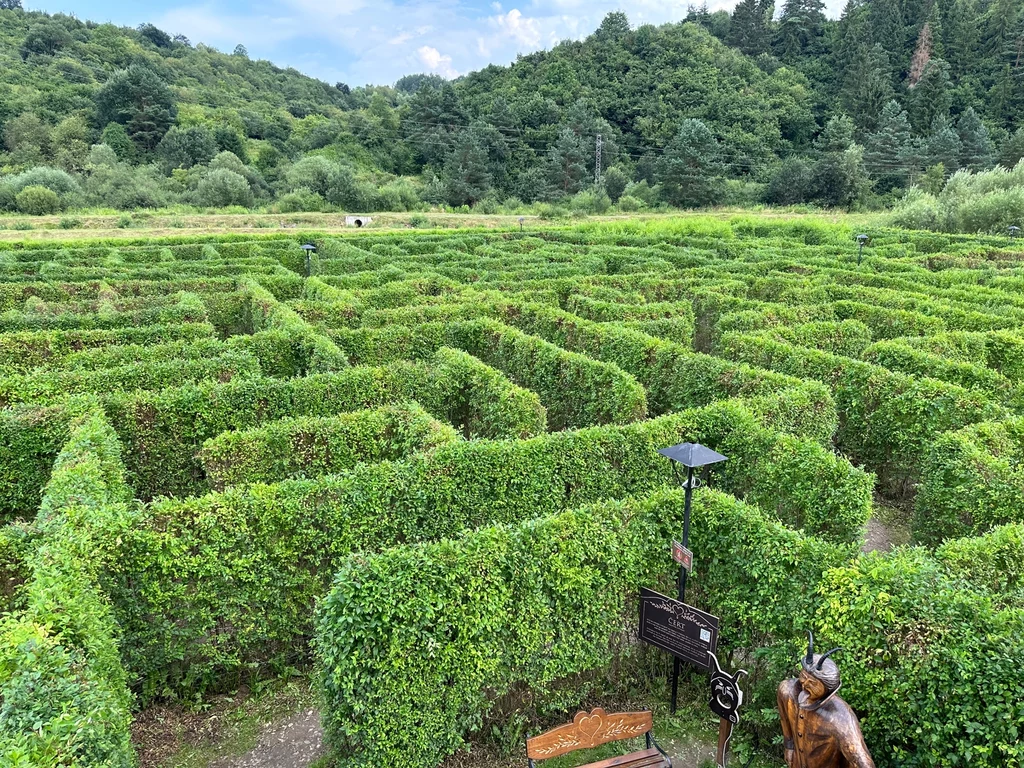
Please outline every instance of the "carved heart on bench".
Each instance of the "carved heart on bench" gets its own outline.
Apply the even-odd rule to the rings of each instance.
[[[580,734],[592,742],[601,731],[604,725],[603,711],[596,709],[589,715],[584,715],[576,720],[576,725]]]

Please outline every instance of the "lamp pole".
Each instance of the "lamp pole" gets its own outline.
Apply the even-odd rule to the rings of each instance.
[[[857,263],[859,267],[861,264],[864,246],[869,239],[869,236],[865,234],[858,234],[856,237],[858,244],[859,248],[858,253],[858,259]]]
[[[694,470],[706,466],[727,460],[727,457],[712,450],[698,443],[684,443],[661,449],[657,452],[675,462],[672,467],[678,480],[678,464],[686,467],[686,480],[681,484],[684,489],[684,514],[682,538],[682,552],[678,577],[677,592],[679,601],[685,603],[686,590],[689,570],[692,565],[692,554],[689,550],[689,533],[693,490],[700,485],[700,480],[694,477]],[[671,702],[671,711],[674,715],[677,709],[678,687],[680,672],[680,659],[675,655],[673,663],[673,672]]]

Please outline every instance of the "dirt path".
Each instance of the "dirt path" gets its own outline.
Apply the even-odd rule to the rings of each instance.
[[[209,763],[209,768],[306,768],[325,754],[322,729],[318,711],[309,709],[287,718],[267,725],[261,734],[257,746],[245,755],[220,758]],[[662,745],[672,757],[674,768],[699,768],[714,759],[715,744],[708,742],[669,739]]]
[[[309,709],[267,726],[260,735],[257,746],[248,753],[242,756],[221,758],[211,762],[209,768],[306,768],[324,754],[323,735],[319,714],[316,710]]]

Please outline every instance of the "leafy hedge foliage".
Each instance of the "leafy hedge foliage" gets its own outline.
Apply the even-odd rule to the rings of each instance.
[[[831,397],[822,385],[692,352],[678,344],[660,340],[613,323],[600,324],[580,319],[572,314],[540,305],[510,306],[507,310],[507,322],[558,345],[616,365],[635,376],[647,390],[649,411],[654,416],[733,397],[756,397],[790,389],[802,389],[812,401],[812,417],[798,422],[789,422],[786,411],[777,413],[769,425],[774,428],[829,440],[835,430],[835,411]]]
[[[556,430],[609,423],[626,423],[644,418],[647,412],[646,394],[643,387],[630,375],[615,365],[596,361],[586,356],[566,351],[555,345],[493,321],[477,321],[451,324],[446,327],[445,339],[505,373],[515,382],[537,393],[547,409],[550,428]]]
[[[213,490],[223,490],[226,486],[247,483],[264,483],[336,473],[351,468],[360,462],[376,462],[401,459],[417,451],[430,450],[460,438],[451,426],[440,423],[414,402],[364,410],[332,417],[305,417],[284,419],[248,430],[226,432],[205,442],[198,456]]]
[[[655,449],[691,438],[721,448],[731,458],[714,484],[765,503],[784,520],[840,541],[858,540],[870,509],[872,478],[816,444],[763,429],[752,414],[737,403],[723,403],[642,423],[546,434],[529,440],[453,442],[402,461],[360,465],[330,478],[238,487],[192,499],[154,501],[128,529],[108,532],[106,545],[120,562],[106,584],[125,635],[125,663],[147,696],[229,686],[260,670],[279,671],[303,659],[313,601],[322,594],[341,557],[405,542],[456,536],[471,528],[560,512],[578,504],[647,492],[675,481],[671,466]]]
[[[287,380],[269,379],[238,380],[227,384],[206,383],[151,392],[130,393],[102,398],[106,412],[126,448],[126,463],[131,481],[140,498],[148,499],[158,495],[192,495],[209,489],[201,463],[194,457],[206,440],[232,429],[245,429],[282,418],[300,416],[326,416],[413,399],[422,405],[429,413],[457,427],[465,437],[528,437],[546,430],[545,412],[536,395],[512,384],[501,374],[461,351],[442,348],[427,362],[399,362],[383,367],[351,367],[334,374],[322,374]]]
[[[119,632],[105,598],[96,585],[95,529],[125,509],[119,505],[131,497],[120,466],[118,438],[95,412],[74,424],[69,440],[58,457],[43,499],[37,546],[27,562],[32,572],[25,586],[25,611],[7,615],[0,624],[0,700],[4,704],[0,721],[0,759],[7,765],[57,766],[70,765],[101,765],[113,768],[131,768],[136,763],[129,732],[131,699],[117,645]]]
[[[125,312],[115,311],[92,313],[80,313],[68,312],[56,314],[9,311],[0,314],[0,332],[21,331],[114,329],[163,324],[204,323],[208,320],[206,308],[201,298],[193,293],[182,292],[175,303],[171,305]]]
[[[918,376],[929,377],[961,386],[967,389],[974,389],[991,394],[995,398],[1007,400],[1014,396],[1012,383],[995,370],[968,362],[951,361],[942,356],[918,349],[898,340],[877,342],[866,348],[861,356],[866,361],[899,372]]]
[[[434,766],[464,745],[465,736],[479,728],[494,700],[513,689],[527,689],[538,704],[560,702],[553,690],[560,679],[608,666],[618,653],[632,651],[623,627],[633,622],[633,599],[640,586],[665,585],[670,566],[669,545],[682,523],[683,493],[674,489],[640,500],[605,503],[512,526],[483,529],[451,541],[389,550],[378,555],[357,554],[344,562],[319,610],[316,646],[326,699],[323,719],[331,745],[345,766]],[[806,599],[825,569],[842,561],[849,551],[803,537],[726,495],[702,490],[695,499],[692,531],[694,551],[708,553],[708,561],[697,569],[693,602],[714,609],[722,618],[722,635],[730,645],[791,635],[807,620],[810,606]],[[565,707],[579,703],[582,691],[560,697]]]
[[[935,354],[954,362],[971,363],[993,369],[1012,381],[1016,382],[1024,379],[1024,337],[1008,331],[992,331],[988,332],[952,332],[930,336],[899,339],[901,343]]]
[[[993,526],[1009,522],[1024,522],[1024,470],[1020,465],[1024,440],[1024,420],[1017,418],[998,422],[984,422],[942,435],[934,441],[923,459],[920,484],[915,502],[913,533],[916,541],[935,546],[945,539],[985,533]]]
[[[1024,602],[1001,609],[1004,598],[987,590],[978,572],[959,574],[960,557],[950,558],[956,543],[945,551],[949,570],[920,549],[901,550],[888,556],[870,554],[829,572],[820,587],[816,621],[823,642],[843,645],[843,697],[860,713],[863,732],[877,764],[883,768],[910,766],[1011,766],[1024,762],[1024,711],[1020,706],[1020,692],[1024,683],[1024,653],[1019,639],[1024,631]],[[967,542],[965,547],[975,553],[1004,549],[996,539],[986,542]],[[1014,565],[1017,580],[1020,573],[1019,559]]]
[[[93,393],[108,393],[146,389],[157,389],[173,385],[211,380],[225,383],[237,378],[259,377],[261,373],[259,361],[248,353],[229,351],[210,358],[189,361],[141,362],[93,370],[56,371],[7,377],[0,379],[0,407],[21,403],[56,404],[70,394]]]
[[[339,370],[349,366],[349,360],[331,339],[319,333],[291,309],[279,303],[273,294],[253,280],[243,280],[242,285],[248,301],[244,309],[247,322],[243,321],[251,333],[266,330],[278,330],[287,333],[303,350],[302,358],[308,360],[307,369],[309,373],[321,373]]]
[[[918,475],[921,460],[931,440],[940,433],[968,424],[1000,416],[1005,411],[984,394],[927,378],[915,378],[856,360],[782,342],[766,336],[727,334],[722,339],[722,353],[733,359],[783,372],[813,377],[827,384],[835,394],[840,421],[836,442],[855,459],[890,479],[914,478]]]

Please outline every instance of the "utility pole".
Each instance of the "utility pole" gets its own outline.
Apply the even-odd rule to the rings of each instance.
[[[596,140],[595,171],[595,187],[600,186],[602,171],[602,135],[597,133]]]

